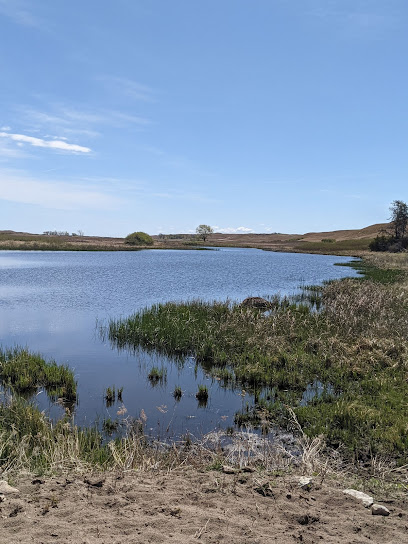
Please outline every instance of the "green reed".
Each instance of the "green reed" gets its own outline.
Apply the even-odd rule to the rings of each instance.
[[[27,394],[34,393],[37,388],[44,387],[49,397],[53,400],[61,398],[67,401],[76,401],[76,383],[73,372],[68,366],[60,365],[53,361],[47,362],[39,354],[33,354],[22,348],[16,348],[11,350],[0,350],[0,380],[5,387],[10,387],[16,392],[20,394]]]

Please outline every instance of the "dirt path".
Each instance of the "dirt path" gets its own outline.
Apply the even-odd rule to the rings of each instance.
[[[344,495],[341,487],[336,488],[326,483],[316,485],[309,491],[302,490],[294,477],[274,477],[268,480],[255,473],[224,474],[219,472],[206,472],[191,468],[180,468],[170,473],[109,475],[101,479],[80,477],[37,480],[27,479],[16,483],[20,493],[8,495],[0,505],[0,542],[9,544],[26,543],[34,544],[65,543],[76,544],[179,543],[229,543],[240,544],[297,543],[376,543],[387,544],[408,542],[408,500],[383,502],[392,513],[387,517],[376,516],[353,499]]]

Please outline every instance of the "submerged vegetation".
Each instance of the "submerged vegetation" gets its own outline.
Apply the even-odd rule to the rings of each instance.
[[[267,312],[230,303],[196,301],[178,304],[174,303],[161,304],[142,310],[129,318],[110,321],[108,333],[111,341],[123,348],[140,346],[180,359],[192,355],[206,370],[226,383],[238,384],[258,393],[267,387],[268,395],[256,393],[256,406],[252,415],[255,420],[283,425],[289,410],[293,410],[308,436],[325,435],[328,446],[343,447],[354,460],[363,460],[376,455],[391,455],[402,462],[407,461],[408,440],[408,308],[406,272],[401,269],[405,267],[402,254],[399,266],[388,267],[386,260],[374,259],[351,263],[365,275],[358,279],[347,279],[327,283],[322,289],[304,289],[302,300],[274,297]],[[305,393],[318,382],[323,392],[305,401]],[[321,306],[316,310],[316,300]]]

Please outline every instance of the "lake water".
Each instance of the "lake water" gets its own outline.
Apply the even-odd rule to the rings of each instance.
[[[146,414],[149,433],[162,438],[179,436],[188,432],[196,436],[214,429],[233,425],[234,414],[252,399],[248,393],[223,388],[218,381],[209,379],[191,358],[181,367],[170,360],[140,351],[136,353],[119,352],[98,334],[97,323],[106,323],[110,317],[126,317],[138,309],[158,302],[181,301],[197,298],[209,300],[242,300],[249,296],[265,296],[279,293],[283,295],[295,293],[301,285],[316,284],[325,280],[357,275],[353,269],[333,265],[351,260],[347,257],[266,252],[254,249],[225,248],[215,251],[150,250],[133,252],[54,252],[0,251],[0,344],[4,347],[22,346],[73,368],[78,382],[78,402],[74,415],[77,424],[90,424],[108,418],[138,417],[142,409]],[[105,388],[114,385],[123,388],[123,400],[107,408],[104,397]],[[153,386],[147,377],[152,365],[167,367],[167,382]],[[50,404],[45,393],[40,391],[35,400],[54,417],[63,410]],[[209,399],[206,407],[199,407],[195,395],[198,384],[208,385]],[[175,401],[172,394],[177,384],[184,391],[180,402]],[[123,403],[127,412],[117,417]]]

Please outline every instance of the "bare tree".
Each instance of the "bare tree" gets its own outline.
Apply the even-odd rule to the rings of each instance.
[[[406,203],[400,200],[396,200],[391,203],[390,209],[391,215],[390,219],[393,224],[394,234],[396,239],[400,239],[404,238],[408,223],[408,207]]]

